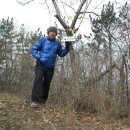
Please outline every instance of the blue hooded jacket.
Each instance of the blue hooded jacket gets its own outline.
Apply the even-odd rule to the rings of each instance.
[[[32,49],[32,55],[35,59],[39,59],[45,67],[49,68],[53,68],[55,67],[55,63],[56,61],[57,55],[61,57],[63,57],[68,53],[68,49],[66,47],[64,48],[63,49],[61,45],[57,39],[52,40],[47,36],[43,38],[41,38],[38,40],[36,42],[33,46]]]

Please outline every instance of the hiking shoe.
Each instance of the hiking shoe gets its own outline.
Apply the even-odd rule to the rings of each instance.
[[[32,102],[31,105],[32,108],[37,108],[39,105],[40,104],[36,102]]]

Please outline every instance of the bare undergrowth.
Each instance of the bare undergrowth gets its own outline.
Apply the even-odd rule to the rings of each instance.
[[[91,114],[87,113],[80,112],[78,113],[72,109],[65,107],[53,105],[53,106],[47,102],[46,106],[42,106],[37,109],[34,109],[30,108],[30,102],[25,99],[10,94],[4,93],[0,94],[0,130],[130,130],[130,125],[128,119],[112,121],[108,120],[104,120]]]

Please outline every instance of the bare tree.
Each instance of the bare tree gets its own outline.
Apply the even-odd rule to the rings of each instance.
[[[52,4],[54,8],[56,13],[55,16],[59,22],[62,26],[64,30],[65,31],[67,36],[73,36],[79,29],[82,23],[82,20],[85,19],[85,14],[91,13],[95,14],[97,14],[91,11],[87,12],[87,10],[92,2],[92,0],[82,0],[78,1],[80,0],[75,1],[71,0],[68,2],[60,0],[61,1],[53,0],[50,1],[44,0],[44,5],[45,3],[48,8],[49,11],[50,9],[48,5],[49,2],[52,3]],[[73,77],[74,85],[71,85],[75,88],[76,92],[75,94],[77,95],[79,92],[79,90],[78,89],[81,84],[80,83],[80,79],[79,81],[81,73],[80,72],[80,61],[79,56],[75,51],[72,44],[70,46],[71,50],[70,48],[70,60],[71,64],[72,72],[73,75],[71,76]],[[73,19],[71,19],[71,22],[69,26],[68,24],[68,20],[67,22],[63,16],[65,14],[61,14],[63,13],[63,10],[62,12],[60,7],[59,9],[59,5],[61,2],[64,10],[64,13],[67,15],[66,13],[65,6],[71,9],[74,13]],[[22,2],[20,1],[18,2],[23,4],[21,5],[24,5],[29,3],[35,0],[26,1],[24,0],[24,1],[22,0]],[[72,7],[72,4],[77,6],[74,6],[78,8],[76,8]],[[79,21],[77,26],[77,22],[80,18],[80,23]],[[65,17],[67,17],[66,15]]]

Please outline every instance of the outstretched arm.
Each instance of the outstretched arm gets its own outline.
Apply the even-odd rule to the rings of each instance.
[[[66,55],[67,55],[67,54],[69,51],[71,42],[65,42],[65,48],[62,48],[61,44],[58,51],[58,56],[63,57]]]

